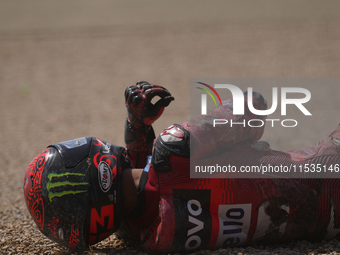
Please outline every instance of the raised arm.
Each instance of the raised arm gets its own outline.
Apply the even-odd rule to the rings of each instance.
[[[124,133],[127,153],[134,167],[144,167],[146,161],[146,157],[152,153],[152,147],[155,136],[154,131],[151,125],[160,117],[164,110],[174,99],[168,90],[161,86],[151,84],[145,81],[139,81],[134,85],[128,87],[125,91],[125,104],[127,108],[127,116],[125,124],[125,135]],[[150,101],[156,96],[161,98],[154,104]]]

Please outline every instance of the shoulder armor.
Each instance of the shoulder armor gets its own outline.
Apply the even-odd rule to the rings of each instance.
[[[190,158],[190,136],[189,132],[178,124],[174,124],[169,127],[162,132],[157,139],[153,150],[152,161],[152,165],[155,171],[161,173],[169,173],[172,169],[171,165],[168,159],[169,155],[177,156],[183,158]]]

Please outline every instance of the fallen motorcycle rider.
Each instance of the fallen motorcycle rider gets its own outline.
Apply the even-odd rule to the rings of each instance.
[[[265,118],[251,113],[247,107],[247,94],[244,98],[246,111],[244,115],[232,115],[232,100],[223,101],[223,105],[207,115],[165,128],[156,140],[152,125],[174,99],[166,88],[141,81],[125,90],[125,101],[128,115],[125,125],[125,148],[93,137],[85,137],[48,146],[28,166],[24,180],[24,195],[28,210],[41,232],[53,241],[77,251],[83,251],[114,233],[125,238],[139,239],[145,251],[154,253],[189,252],[201,249],[210,249],[255,243],[271,243],[303,239],[313,241],[324,239],[339,238],[340,226],[340,181],[336,178],[228,178],[228,174],[220,178],[190,178],[190,158],[207,158],[212,162],[231,163],[236,166],[242,165],[257,165],[265,163],[273,165],[308,164],[339,167],[340,126],[331,135],[314,146],[283,152],[271,150],[267,143],[259,142],[265,127],[255,128],[239,126],[233,128],[218,128],[213,132],[206,132],[212,116],[239,121]],[[260,94],[253,93],[253,106],[260,110],[266,109],[266,102]],[[150,102],[155,96],[161,97],[156,104]],[[215,155],[217,149],[223,153]],[[190,140],[193,145],[190,151]]]

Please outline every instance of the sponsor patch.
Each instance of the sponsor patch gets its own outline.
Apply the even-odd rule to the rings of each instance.
[[[249,229],[250,225],[251,215],[251,204],[231,204],[227,205],[219,205],[219,209],[218,213],[219,217],[219,234],[217,242],[215,247],[218,248],[222,247],[224,248],[237,245],[240,245],[246,242]]]
[[[101,190],[105,193],[109,191],[112,185],[112,174],[111,169],[107,162],[103,161],[101,161],[98,166],[98,178]]]
[[[68,195],[75,195],[81,193],[85,193],[88,191],[88,187],[89,183],[87,182],[74,182],[69,180],[68,178],[74,176],[81,178],[85,176],[84,174],[80,173],[76,173],[64,172],[66,173],[55,174],[57,173],[52,173],[48,174],[48,178],[49,182],[46,185],[46,189],[47,187],[49,202],[50,200],[51,203],[53,198],[62,197]]]
[[[212,222],[209,210],[210,206],[210,190],[202,190],[180,189],[173,189],[173,197],[175,213],[175,238],[171,248],[174,250],[183,250],[183,248],[187,251],[192,251],[206,248],[209,244],[212,227]]]

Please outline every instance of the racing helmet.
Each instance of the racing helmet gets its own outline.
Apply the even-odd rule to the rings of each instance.
[[[109,143],[93,137],[81,138],[54,144],[49,146],[36,157],[29,165],[26,172],[23,185],[25,201],[29,212],[41,232],[50,239],[73,250],[81,252],[90,246],[106,238],[118,229],[121,219],[122,207],[120,175],[123,169],[131,166],[124,156],[124,148]]]

